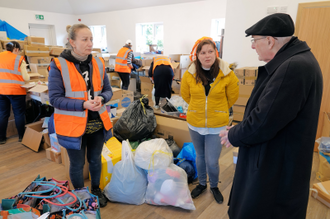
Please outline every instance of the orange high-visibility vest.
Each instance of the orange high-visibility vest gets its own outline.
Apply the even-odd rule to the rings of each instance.
[[[153,67],[152,74],[154,74],[154,71],[157,66],[162,65],[167,65],[171,67],[173,70],[173,66],[172,66],[170,58],[165,56],[156,56],[158,57],[154,57],[153,60]]]
[[[21,73],[20,66],[24,58],[23,56],[17,55],[9,51],[5,51],[5,52],[0,53],[0,94],[3,95],[26,95],[26,91],[25,89],[20,86],[25,84],[25,83]]]
[[[198,46],[201,41],[205,40],[209,40],[213,42],[214,44],[215,45],[216,45],[212,38],[208,37],[203,37],[199,39],[195,42],[195,43],[193,47],[189,57],[191,61],[194,61],[196,58],[196,51]],[[218,51],[216,47],[216,54],[218,58],[219,56]]]
[[[61,57],[53,59],[57,67],[60,71],[62,76],[63,82],[65,89],[65,97],[72,99],[88,100],[87,88],[86,83],[82,75],[78,71],[73,63],[68,61]],[[86,109],[83,111],[72,111],[62,110],[55,107],[54,116],[54,121],[55,125],[56,133],[63,136],[74,137],[79,137],[83,135],[85,131],[87,123],[88,110]],[[92,80],[94,92],[94,97],[98,96],[102,92],[105,68],[104,60],[100,58],[94,58],[93,56],[92,62],[93,70]],[[99,112],[100,117],[106,130],[108,131],[112,128],[112,124],[107,111],[105,105],[103,105]]]
[[[115,70],[116,72],[125,73],[131,73],[131,69],[127,64],[127,59],[129,52],[133,51],[132,50],[125,47],[124,47],[120,49],[116,57],[115,64]]]

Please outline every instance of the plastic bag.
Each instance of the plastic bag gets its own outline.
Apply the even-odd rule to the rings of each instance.
[[[155,169],[169,166],[173,159],[173,155],[171,150],[164,139],[160,138],[156,138],[149,141],[146,141],[140,144],[137,148],[135,154],[135,164],[141,168],[145,169],[146,170]]]
[[[197,177],[197,173],[196,158],[196,154],[195,149],[193,145],[193,143],[189,142],[191,143],[184,143],[184,144],[178,156],[177,157],[180,161],[176,164],[179,165],[184,161],[186,160],[190,161],[194,168],[195,172],[194,178],[192,179],[196,179]]]
[[[148,99],[143,97],[131,103],[114,126],[113,131],[115,137],[121,142],[127,139],[130,141],[136,141],[147,137],[153,133],[157,125],[153,110],[148,104]]]
[[[111,201],[131,204],[140,205],[145,202],[145,195],[147,187],[147,178],[145,172],[134,164],[134,160],[130,145],[127,141],[122,141],[122,160],[116,163],[110,182],[105,188],[104,191],[105,196]]]
[[[184,170],[174,164],[170,164],[170,166],[161,168],[154,171],[149,171],[148,176],[148,185],[146,195],[146,203],[154,205],[169,205],[178,207],[189,210],[194,210],[196,209],[192,200],[188,186],[187,181],[187,176]]]
[[[170,100],[170,101],[174,107],[175,106],[181,113],[187,113],[188,107],[189,105],[184,101],[182,97],[177,95],[173,95]]]
[[[330,137],[322,137],[316,140],[316,142],[320,144],[319,145],[318,150],[323,153],[330,153]]]

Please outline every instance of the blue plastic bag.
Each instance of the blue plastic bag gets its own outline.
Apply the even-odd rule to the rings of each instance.
[[[176,164],[178,165],[184,161],[187,160],[191,162],[194,168],[195,172],[194,179],[198,178],[197,177],[196,157],[196,153],[192,142],[187,142],[189,143],[184,143],[182,148],[180,152],[176,158],[180,159],[178,160],[180,161]]]

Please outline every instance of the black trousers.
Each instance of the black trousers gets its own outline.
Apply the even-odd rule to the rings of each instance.
[[[122,84],[122,89],[124,90],[128,90],[128,89],[130,82],[130,73],[120,73],[118,72],[119,77],[121,78]]]

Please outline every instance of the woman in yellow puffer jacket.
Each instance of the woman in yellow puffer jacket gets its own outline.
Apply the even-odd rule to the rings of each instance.
[[[192,198],[196,198],[207,189],[206,183],[207,173],[209,176],[211,191],[216,201],[220,204],[223,202],[223,197],[218,188],[219,174],[219,159],[222,147],[220,140],[219,134],[221,130],[225,129],[229,121],[229,108],[235,103],[238,98],[239,90],[239,82],[233,71],[229,68],[229,64],[216,56],[217,51],[213,41],[207,39],[200,42],[196,50],[196,60],[192,63],[184,74],[182,79],[181,90],[181,96],[189,105],[187,113],[187,120],[190,134],[197,156],[197,169],[199,184],[191,193]]]

